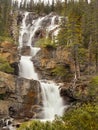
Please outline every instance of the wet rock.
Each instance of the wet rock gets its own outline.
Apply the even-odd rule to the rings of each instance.
[[[21,49],[21,55],[25,56],[29,56],[31,54],[31,50],[30,46],[23,46]]]
[[[65,104],[73,102],[77,100],[74,96],[72,91],[68,88],[69,89],[63,88],[60,89],[60,94],[63,99],[64,99],[65,103]]]
[[[26,46],[28,42],[29,37],[27,33],[24,33],[23,36],[22,43],[23,41],[23,46]]]
[[[38,18],[40,16],[34,12],[33,12],[29,13],[29,14],[26,20],[26,25],[30,25],[28,24],[32,25],[32,20],[34,20]]]
[[[13,122],[13,119],[9,117],[5,117],[7,118],[2,118],[0,121],[0,125],[1,129],[0,130],[2,129],[3,130],[10,130],[10,128],[8,127],[12,126]],[[13,126],[13,128],[14,128],[14,127]]]

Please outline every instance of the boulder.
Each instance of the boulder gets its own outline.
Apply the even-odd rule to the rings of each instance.
[[[8,74],[1,72],[0,73],[0,118],[7,117],[9,116],[9,108],[11,105],[13,101],[15,101],[14,97],[12,95],[16,94],[15,93],[15,77],[14,79],[13,75]]]
[[[26,79],[22,78],[18,78],[16,84],[16,93],[15,91],[16,97],[15,95],[16,100],[10,108],[9,110],[10,112],[10,116],[16,118],[22,119],[23,118],[32,118],[34,117],[36,112],[38,111],[34,109],[31,108],[34,108],[35,105],[40,105],[41,100],[42,102],[41,90],[39,81]]]
[[[8,117],[9,115],[9,108],[11,103],[8,101],[6,101],[0,100],[0,117],[1,119],[5,117]]]
[[[15,62],[19,60],[19,58],[17,54],[17,45],[16,45],[11,42],[5,41],[1,43],[0,46],[0,57],[1,57],[10,63],[11,63]]]
[[[14,79],[13,75],[7,74],[3,72],[0,72],[0,94],[6,94],[7,92],[10,93],[14,93],[15,91],[15,77]]]

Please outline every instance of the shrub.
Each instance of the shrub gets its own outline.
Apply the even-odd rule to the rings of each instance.
[[[58,76],[65,76],[66,74],[67,72],[68,74],[68,71],[64,66],[60,65],[56,66],[52,71],[53,75]]]
[[[90,97],[94,100],[92,101],[98,101],[98,76],[94,76],[91,80],[91,81],[89,85],[88,93],[89,97]]]
[[[62,118],[57,118],[52,122],[46,122],[34,121],[36,120],[27,123],[23,123],[19,129],[17,130],[98,130],[98,105],[95,106],[91,104],[87,104],[89,105],[84,105],[76,109],[77,108],[70,110],[68,110]]]
[[[0,42],[7,41],[13,43],[13,39],[11,37],[1,36],[0,37]]]
[[[37,46],[39,46],[43,48],[52,49],[56,48],[56,46],[54,42],[49,38],[44,38],[40,39],[37,43]]]
[[[72,74],[70,71],[70,67],[62,65],[58,65],[53,69],[51,70],[51,74],[54,76],[58,77],[60,79],[65,80],[63,81],[67,80],[67,81],[71,79],[73,75]]]
[[[66,130],[98,130],[98,105],[94,106],[95,105],[87,104],[89,105],[84,105],[76,109],[74,109],[70,111],[69,111],[66,113],[65,114],[63,117],[63,120],[66,121],[67,125],[67,126]]]
[[[0,57],[0,71],[2,71],[8,73],[12,73],[14,71],[13,68],[12,69],[9,63],[8,63],[6,59]]]

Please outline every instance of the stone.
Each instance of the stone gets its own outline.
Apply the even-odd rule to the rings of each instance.
[[[31,50],[30,46],[23,46],[21,49],[21,55],[26,56],[32,55],[31,54]]]
[[[6,41],[5,41],[1,43],[0,46],[0,51],[1,49],[0,53],[0,57],[1,57],[10,63],[11,63],[15,62],[19,60],[18,58],[17,51],[17,45],[14,44],[10,42]]]
[[[0,100],[0,118],[8,117],[9,115],[9,107],[11,103],[10,101],[6,101]]]
[[[35,57],[33,57],[33,62],[35,66],[36,70],[39,74],[40,78],[45,79],[43,78],[47,79],[52,80],[50,79],[55,80],[59,82],[72,80],[70,79],[73,77],[73,73],[75,68],[74,67],[74,62],[71,57],[70,51],[66,50],[63,46],[61,47],[57,47],[57,49],[53,48],[43,48],[39,51]],[[56,76],[58,77],[52,75],[53,68],[54,69],[58,66],[63,66],[68,72],[68,74],[69,72],[71,76],[69,77],[66,76],[66,77],[61,76],[63,77]]]
[[[2,72],[0,72],[0,93],[2,94],[6,94],[6,92],[11,92],[11,93],[15,92],[15,77],[14,79],[13,75]]]
[[[16,90],[15,94],[16,96],[16,100],[12,105],[10,108],[10,116],[14,118],[20,118],[18,119],[27,118],[33,118],[33,115],[35,118],[35,112],[37,112],[37,110],[31,108],[35,108],[33,107],[37,104],[39,105],[42,99],[41,93],[41,89],[39,81],[26,79],[24,78],[18,78],[16,84]]]
[[[27,33],[24,33],[23,36],[22,43],[23,41],[23,46],[27,46],[26,45],[28,42],[29,37]]]

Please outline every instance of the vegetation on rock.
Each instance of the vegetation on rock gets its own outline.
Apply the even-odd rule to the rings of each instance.
[[[55,41],[53,41],[49,38],[44,38],[40,39],[37,43],[37,46],[39,46],[43,48],[50,49],[55,49],[56,48],[56,44],[53,42]]]
[[[12,73],[14,71],[12,67],[11,69],[10,63],[9,65],[8,61],[1,57],[0,58],[0,71],[2,71],[8,73]]]
[[[36,13],[41,15],[44,14],[48,14],[51,12],[55,12],[60,15],[62,15],[64,19],[61,18],[60,29],[59,33],[56,40],[56,44],[51,38],[43,38],[38,41],[38,45],[43,48],[48,49],[57,49],[57,47],[61,46],[70,52],[70,57],[74,61],[74,65],[73,69],[75,76],[76,80],[81,79],[81,77],[86,77],[88,74],[91,78],[91,80],[87,87],[83,88],[81,88],[81,83],[78,91],[74,89],[77,87],[77,83],[73,86],[73,90],[75,94],[75,98],[82,99],[79,101],[83,100],[84,95],[86,100],[86,101],[82,102],[78,107],[77,105],[71,109],[68,110],[63,117],[59,118],[58,117],[52,122],[47,122],[33,121],[26,123],[22,124],[19,130],[74,130],[98,130],[98,76],[96,76],[98,73],[98,0],[93,0],[89,3],[85,0],[79,0],[79,2],[72,0],[69,2],[66,0],[63,3],[58,0],[56,4],[54,4],[54,0],[52,1],[52,5],[49,4],[49,3],[45,5],[44,3],[40,1],[40,2],[36,4],[35,5],[33,0],[32,0],[30,4],[26,7],[25,8],[25,4],[19,8],[22,10],[25,10],[32,11]],[[0,43],[5,40],[13,42],[12,41],[12,34],[10,28],[11,20],[10,13],[11,11],[15,11],[18,9],[16,3],[12,8],[11,5],[11,0],[0,0]],[[67,78],[71,76],[68,68],[63,66],[61,62],[60,61],[60,65],[56,64],[54,68],[52,68],[51,72],[52,76],[63,77],[65,82]],[[6,60],[1,57],[0,58],[0,71],[2,71],[7,73],[11,73],[14,71],[13,70],[7,60]],[[0,94],[0,99],[4,99],[3,98],[4,95]],[[86,89],[86,94],[83,93],[82,89]],[[19,26],[16,21],[15,25]],[[65,64],[66,62],[64,59],[63,63]],[[2,46],[1,49],[2,51]],[[50,67],[49,70],[50,72]]]

